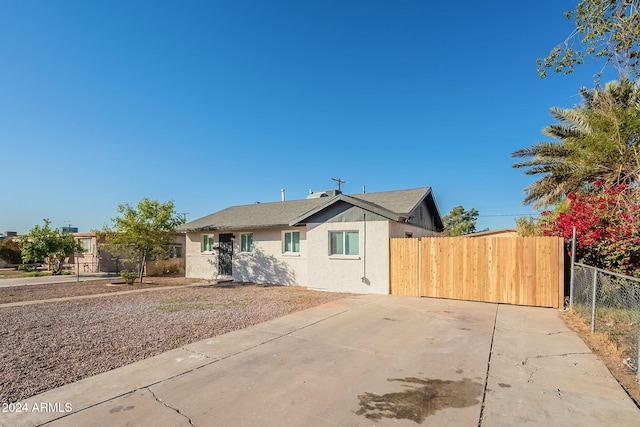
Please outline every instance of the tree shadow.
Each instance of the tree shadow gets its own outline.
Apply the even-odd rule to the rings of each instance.
[[[260,287],[278,287],[282,285],[271,283],[264,283],[266,284],[251,282],[247,282],[231,280],[233,281],[229,281],[217,282],[205,285],[199,287],[212,287],[226,289],[231,289],[243,287],[249,287],[253,286]]]
[[[240,282],[250,282],[262,285],[297,285],[296,280],[295,273],[288,264],[272,255],[266,253],[259,248],[254,248],[253,252],[235,254],[233,262],[233,276],[235,281]]]

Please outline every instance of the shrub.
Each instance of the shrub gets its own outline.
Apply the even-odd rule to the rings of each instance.
[[[133,271],[126,270],[122,270],[120,273],[121,278],[125,281],[126,284],[131,285],[135,282],[138,277],[137,273]]]
[[[624,184],[606,188],[597,180],[590,191],[580,191],[568,194],[567,198],[570,202],[566,211],[559,213],[555,220],[545,223],[545,234],[562,236],[567,242],[571,239],[573,226],[576,226],[577,236],[577,258],[584,263],[620,273],[640,277],[640,206],[635,202],[634,189]],[[543,211],[543,218],[551,214]]]
[[[6,239],[0,240],[0,259],[5,261],[10,264],[19,264],[22,262],[21,253],[21,246],[20,242],[14,239],[8,238]]]
[[[29,273],[25,276],[28,277],[33,277],[48,276],[52,276],[52,272],[45,272],[35,271],[30,273]]]

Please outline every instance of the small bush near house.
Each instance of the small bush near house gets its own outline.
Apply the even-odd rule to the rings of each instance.
[[[125,270],[122,270],[120,273],[121,278],[125,281],[126,284],[131,285],[135,282],[138,277],[138,276],[137,272]]]
[[[146,275],[149,276],[181,275],[184,275],[183,263],[181,259],[166,259],[168,260],[152,261],[146,264]]]
[[[166,267],[165,266],[164,273],[166,275],[173,275],[184,274],[184,271],[181,266],[177,265],[170,265]]]

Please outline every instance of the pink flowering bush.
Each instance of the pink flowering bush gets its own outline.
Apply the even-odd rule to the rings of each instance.
[[[640,277],[640,207],[634,200],[631,187],[622,184],[605,189],[600,181],[596,181],[591,191],[581,191],[566,195],[570,202],[567,210],[558,214],[554,221],[550,212],[543,212],[544,234],[561,236],[569,242],[572,237],[572,228],[575,224],[577,233],[576,257],[580,262],[624,274]],[[545,217],[550,219],[545,221]]]

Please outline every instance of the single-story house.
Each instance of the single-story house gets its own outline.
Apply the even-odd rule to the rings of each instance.
[[[130,269],[135,268],[116,254],[112,254],[104,248],[105,241],[104,237],[98,238],[95,232],[74,232],[72,234],[82,247],[82,251],[73,253],[68,259],[66,264],[69,269],[74,271],[78,270],[81,273],[90,273],[101,272],[118,273],[123,269]],[[182,270],[184,265],[183,255],[184,253],[185,237],[183,233],[176,233],[170,250],[169,257],[170,261],[162,261],[160,267],[171,265],[175,265],[177,269]],[[147,270],[154,270],[146,272],[157,274],[156,262],[151,268],[147,265]]]
[[[430,186],[413,189],[346,195],[337,190],[311,193],[306,199],[233,206],[184,224],[177,230],[186,233],[185,251],[186,277],[216,280],[223,278],[265,284],[298,285],[320,290],[384,294],[389,294],[389,239],[399,237],[437,237],[444,227]]]

